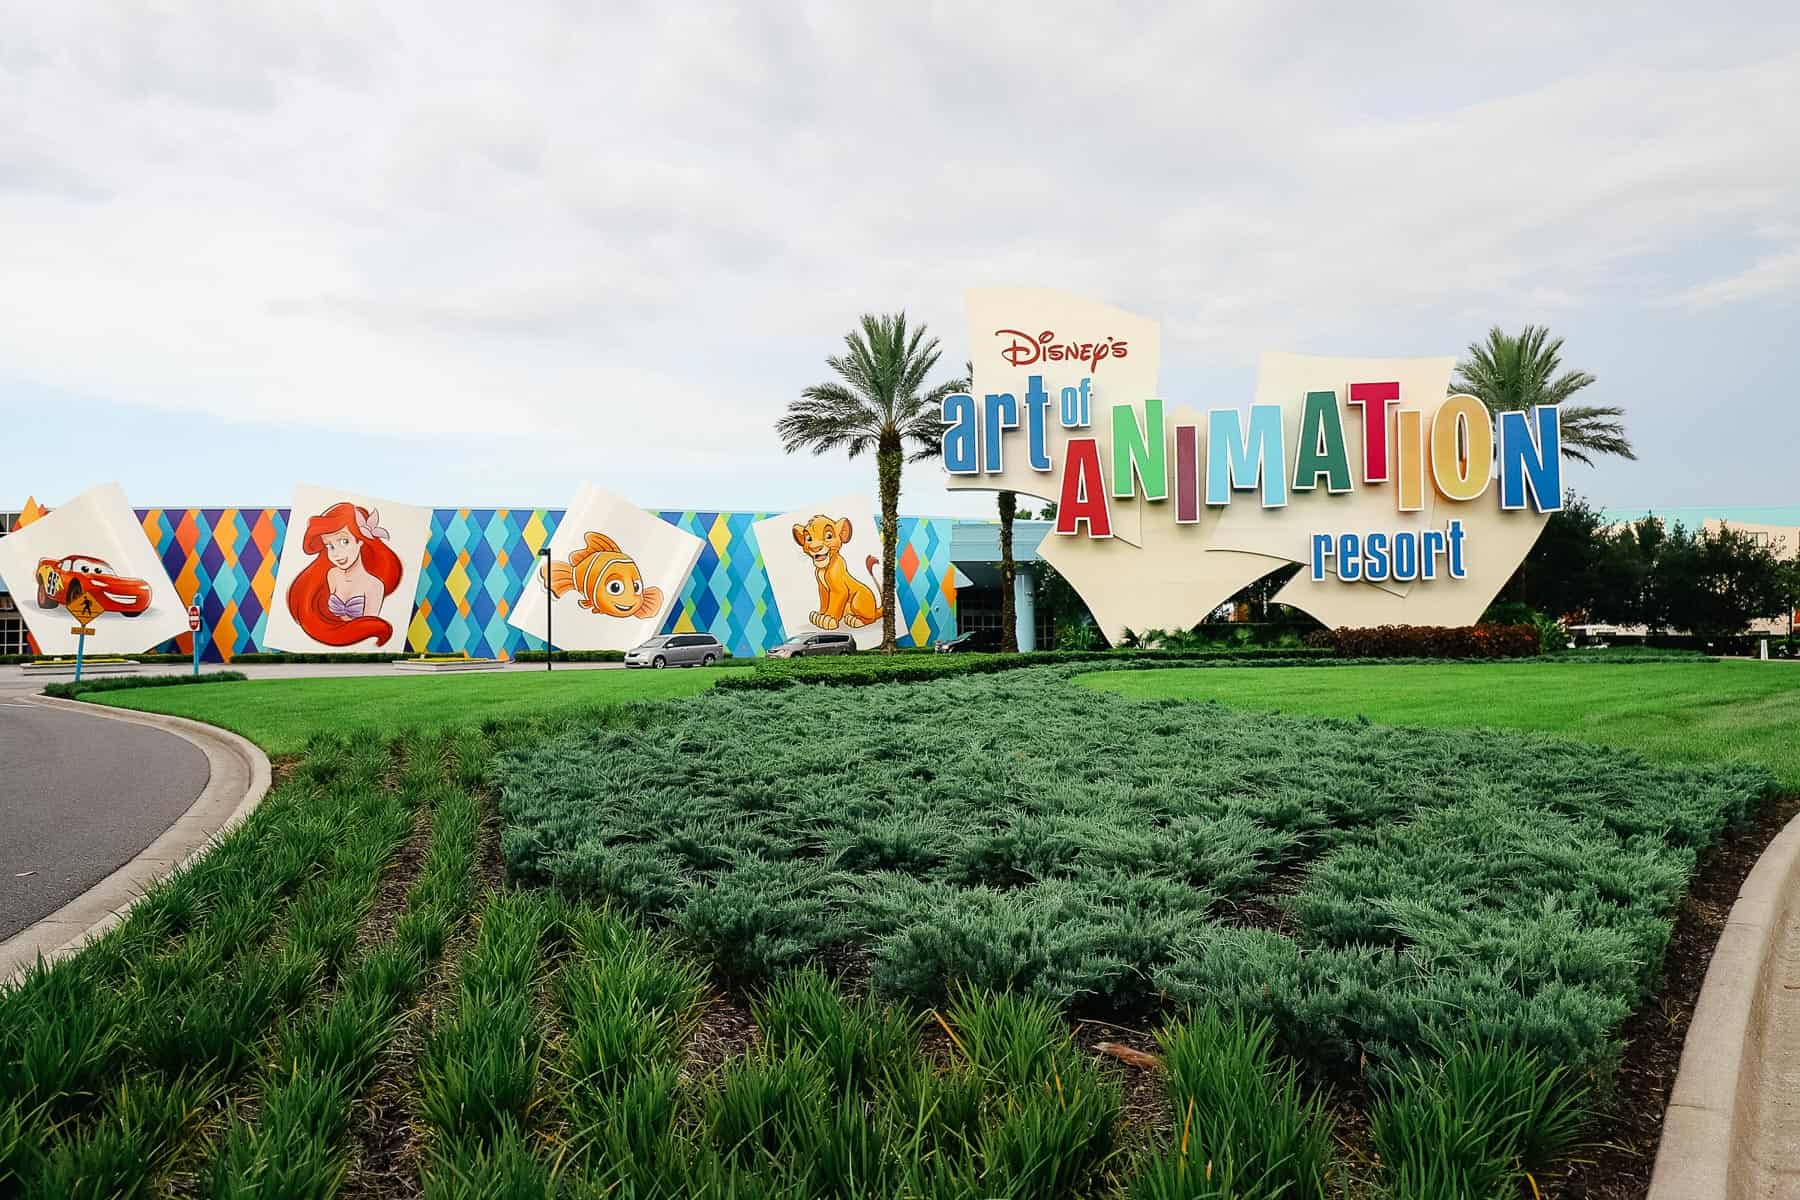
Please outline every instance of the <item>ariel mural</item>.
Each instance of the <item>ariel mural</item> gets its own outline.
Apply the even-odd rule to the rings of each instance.
[[[269,611],[268,645],[292,652],[397,652],[403,649],[429,530],[430,510],[303,485],[296,492],[274,591],[280,602]]]
[[[333,646],[350,646],[369,640],[384,642],[393,634],[393,625],[378,615],[388,594],[398,587],[404,573],[399,558],[389,546],[390,533],[378,524],[380,510],[366,510],[346,500],[307,520],[302,548],[312,559],[288,590],[286,599],[290,614],[311,639]]]

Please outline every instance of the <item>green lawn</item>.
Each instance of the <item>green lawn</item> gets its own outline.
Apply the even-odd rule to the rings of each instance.
[[[94,702],[185,717],[221,726],[250,739],[272,755],[298,753],[315,733],[351,734],[360,729],[377,729],[386,736],[408,728],[432,729],[487,720],[537,716],[606,704],[686,697],[711,687],[717,672],[699,669],[658,672],[584,669],[551,671],[265,680],[209,685],[131,689],[92,695]]]
[[[1163,669],[1103,672],[1078,677],[1082,685],[1133,699],[1214,700],[1237,707],[1342,717],[1364,716],[1378,723],[1464,728],[1477,727],[1536,731],[1638,750],[1655,758],[1692,762],[1745,761],[1769,766],[1787,788],[1800,788],[1800,665],[1776,662],[1673,662],[1622,665],[1569,663],[1467,664],[1287,668],[1276,670]]]

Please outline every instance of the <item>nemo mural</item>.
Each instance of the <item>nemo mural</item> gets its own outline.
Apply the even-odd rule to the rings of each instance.
[[[601,533],[589,531],[585,534],[583,547],[571,553],[568,561],[550,560],[539,574],[555,597],[561,597],[573,591],[577,594],[579,607],[587,611],[618,618],[653,618],[660,609],[663,596],[661,588],[646,585],[637,563],[611,538]]]

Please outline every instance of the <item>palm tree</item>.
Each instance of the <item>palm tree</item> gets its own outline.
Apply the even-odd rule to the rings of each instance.
[[[1593,375],[1578,370],[1559,373],[1562,338],[1551,338],[1546,327],[1527,325],[1516,338],[1497,327],[1490,328],[1486,342],[1469,345],[1469,358],[1459,363],[1449,391],[1475,395],[1493,412],[1523,410],[1536,405],[1554,405],[1560,408],[1561,443],[1564,456],[1590,466],[1594,455],[1609,455],[1636,460],[1622,420],[1624,409],[1614,406],[1571,405],[1565,402],[1577,392],[1596,381]]]
[[[1017,507],[1016,492],[1001,490],[997,498],[1000,532],[1000,561],[1002,608],[1001,651],[1014,654],[1019,651],[1015,592],[1014,587],[1017,570],[1013,550],[1013,530]]]
[[[924,325],[910,330],[903,312],[887,315],[863,314],[858,327],[845,337],[846,353],[825,360],[838,379],[808,387],[775,425],[787,454],[809,447],[816,455],[843,448],[852,459],[872,448],[876,457],[882,526],[882,651],[892,653],[895,647],[895,567],[899,496],[907,443],[912,443],[912,461],[938,456],[941,451],[941,404],[956,389],[958,380],[926,385],[940,355],[936,338],[929,338]]]

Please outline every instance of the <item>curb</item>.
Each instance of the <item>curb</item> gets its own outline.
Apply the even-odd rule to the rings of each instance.
[[[40,955],[47,964],[75,954],[91,940],[116,927],[151,884],[198,857],[255,811],[271,785],[271,766],[265,754],[244,738],[219,728],[183,718],[120,709],[84,702],[33,696],[25,698],[35,705],[78,711],[86,715],[158,728],[180,737],[199,748],[208,758],[208,782],[189,809],[137,855],[60,909],[0,943],[0,988],[9,986],[33,967]]]
[[[1771,842],[1742,886],[1712,957],[1694,1010],[1665,1117],[1647,1200],[1737,1200],[1756,1194],[1761,1171],[1766,1070],[1779,1080],[1784,1064],[1789,1075],[1798,1063],[1764,1062],[1766,1050],[1780,1050],[1771,1044],[1783,991],[1781,951],[1800,904],[1800,817],[1794,818]]]

